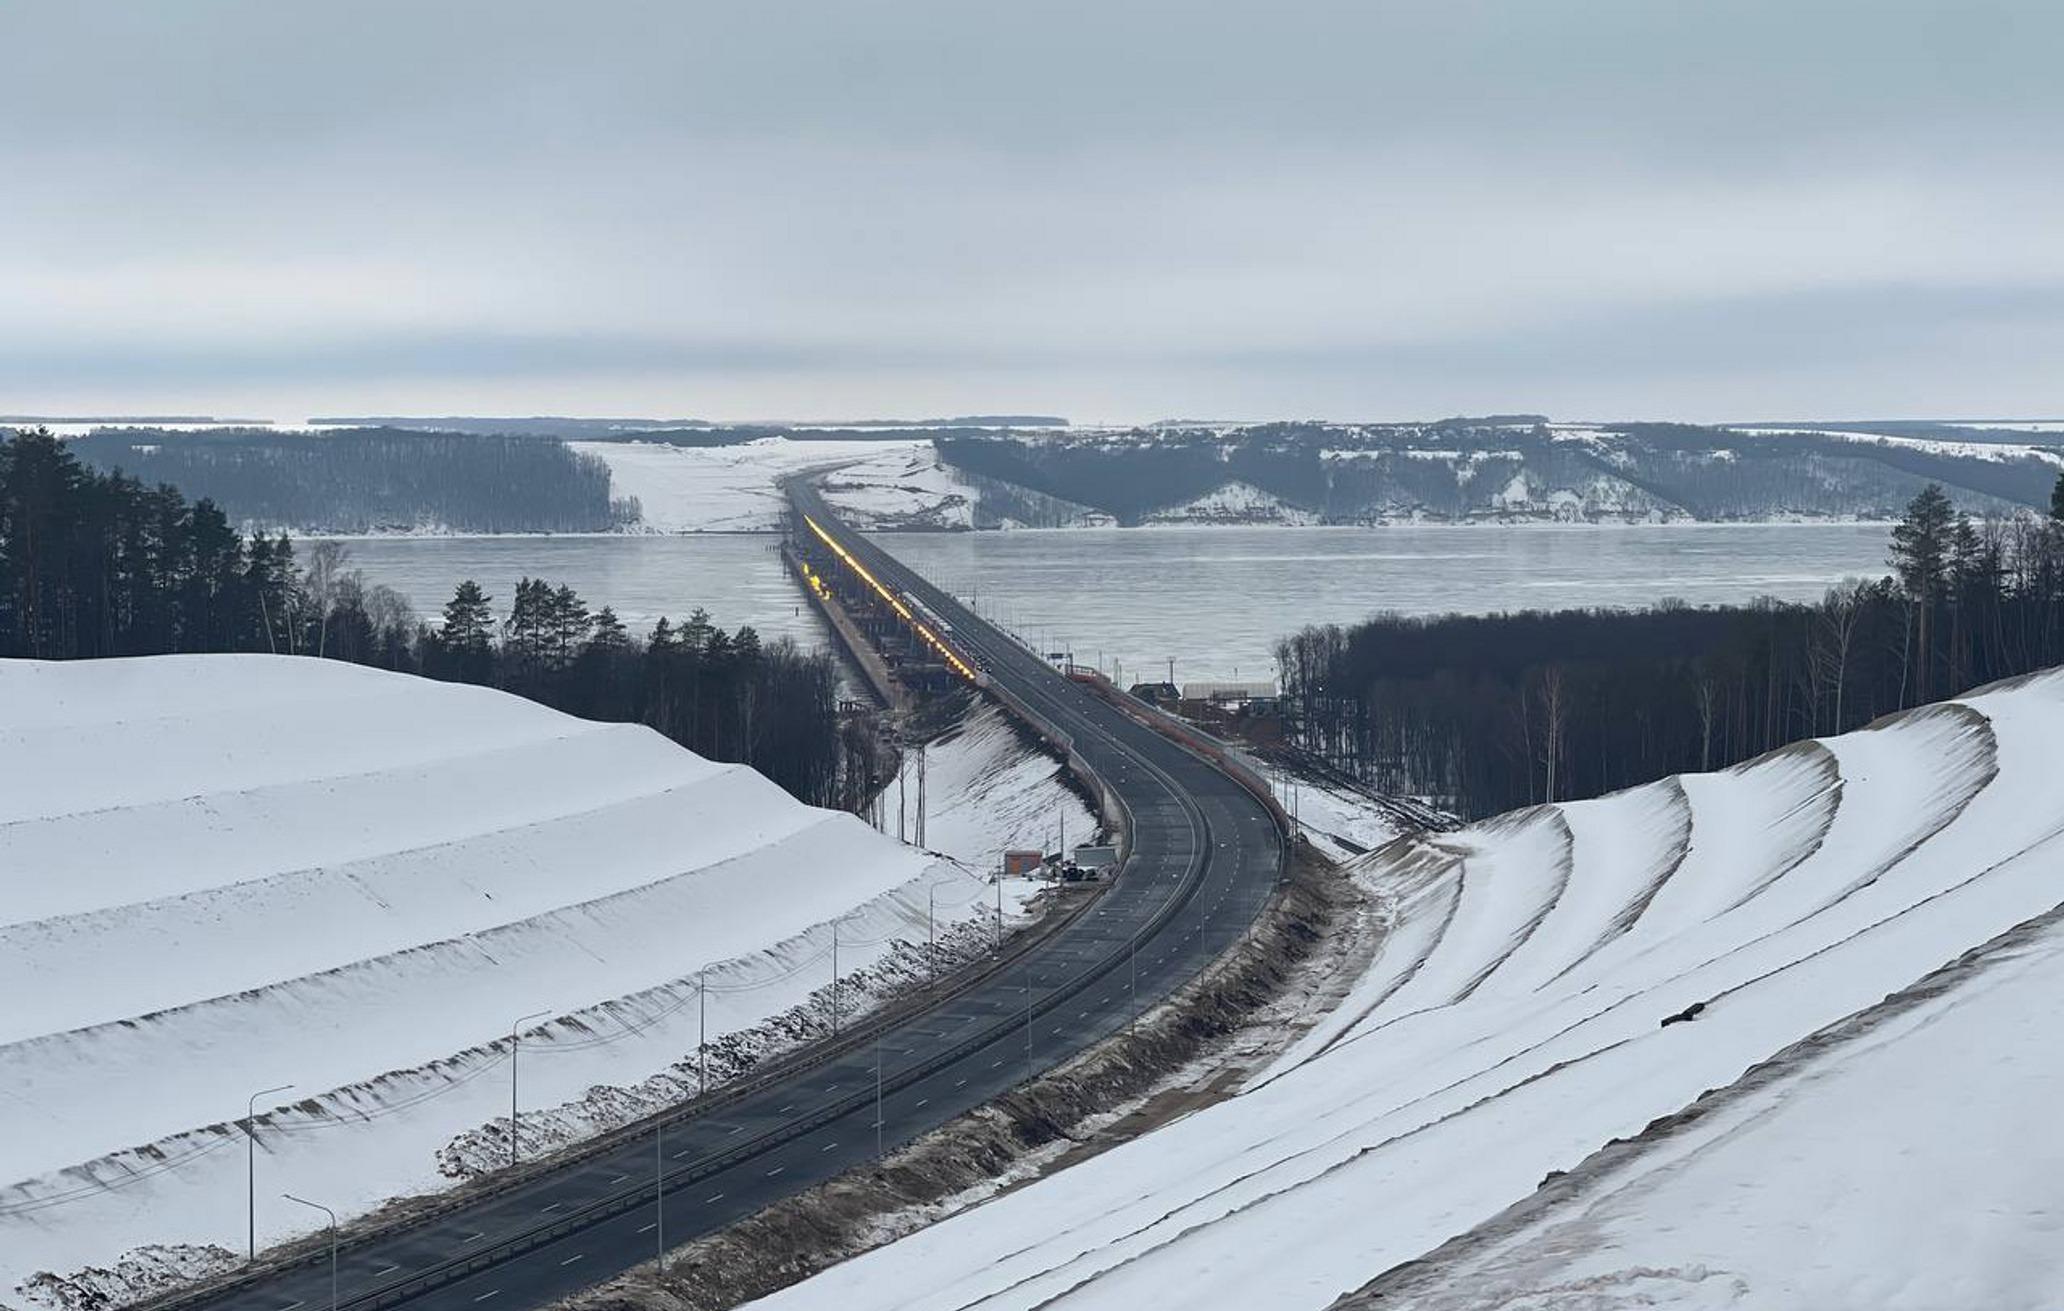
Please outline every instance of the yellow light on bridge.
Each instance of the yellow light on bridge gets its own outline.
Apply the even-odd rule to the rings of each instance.
[[[802,517],[813,533],[878,594],[956,673],[971,682],[978,681],[975,671],[937,635],[915,617],[899,597],[879,580],[811,516],[806,514]]]

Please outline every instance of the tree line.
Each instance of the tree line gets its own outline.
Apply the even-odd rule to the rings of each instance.
[[[123,474],[90,469],[48,432],[32,430],[0,443],[0,656],[58,659],[201,652],[250,652],[331,658],[503,689],[586,718],[647,724],[707,758],[748,763],[806,803],[847,807],[857,804],[872,783],[872,735],[839,716],[836,668],[828,654],[803,652],[787,639],[764,644],[749,626],[726,633],[698,608],[683,623],[660,622],[647,639],[629,633],[610,607],[593,610],[570,588],[525,578],[500,617],[491,598],[473,581],[460,582],[437,627],[420,622],[402,597],[349,567],[349,550],[336,542],[318,542],[302,557],[288,536],[241,535],[216,503]]]
[[[1381,614],[1353,627],[1311,626],[1277,643],[1291,741],[1385,791],[1429,796],[1470,819],[1544,801],[1583,799],[1676,773],[1724,768],[1801,738],[1850,731],[1882,715],[2064,661],[2064,478],[2059,478],[2047,514],[1975,520],[1957,512],[1939,486],[1925,486],[1890,532],[1887,577],[1845,582],[1811,605],[1762,599],[1747,605],[1694,608],[1672,600],[1644,610],[1588,610],[1424,617]]]
[[[311,433],[234,430],[196,433],[106,428],[72,440],[71,447],[84,462],[107,471],[131,470],[217,504],[235,525],[345,533],[431,529],[470,532],[603,532],[637,521],[640,510],[634,498],[613,499],[607,463],[555,440],[517,435],[368,429]]]

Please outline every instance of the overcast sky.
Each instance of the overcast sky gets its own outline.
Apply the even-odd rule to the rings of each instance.
[[[1480,0],[1011,0],[320,2],[305,0],[4,0],[0,28],[8,69],[0,131],[0,413],[189,411],[285,418],[337,412],[823,417],[1031,410],[1088,420],[1211,417],[1406,418],[1525,409],[1578,419],[2064,415],[2064,6],[2051,1]]]

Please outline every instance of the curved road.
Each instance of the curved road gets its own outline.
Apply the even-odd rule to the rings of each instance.
[[[837,521],[810,488],[797,486],[792,497],[887,585],[916,594],[951,625],[954,645],[981,658],[993,678],[1074,738],[1077,751],[1105,781],[1131,818],[1132,850],[1127,869],[1092,907],[1004,970],[887,1029],[880,1038],[707,1111],[683,1115],[644,1135],[407,1229],[352,1245],[338,1262],[338,1305],[361,1308],[403,1306],[431,1311],[514,1311],[543,1305],[656,1256],[662,1216],[669,1245],[718,1230],[765,1206],[876,1159],[878,1142],[889,1150],[947,1123],[1123,1028],[1135,1011],[1176,990],[1237,939],[1265,906],[1283,869],[1281,839],[1265,807],[1224,773],[1097,699]],[[185,1304],[246,1311],[322,1311],[332,1300],[327,1254],[313,1261]]]

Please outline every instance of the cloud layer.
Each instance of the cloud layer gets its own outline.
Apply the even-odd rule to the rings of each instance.
[[[15,53],[0,147],[12,185],[0,210],[0,410],[195,409],[296,415],[337,409],[698,413],[721,417],[1024,409],[1121,419],[1187,414],[1389,417],[1529,407],[1577,417],[2064,413],[2052,361],[2064,346],[2064,85],[2049,64],[2064,41],[2064,10],[2038,3],[1729,3],[1696,7],[1645,0],[1143,3],[377,3],[335,6],[235,0],[158,5],[28,0],[0,9],[0,45]]]

